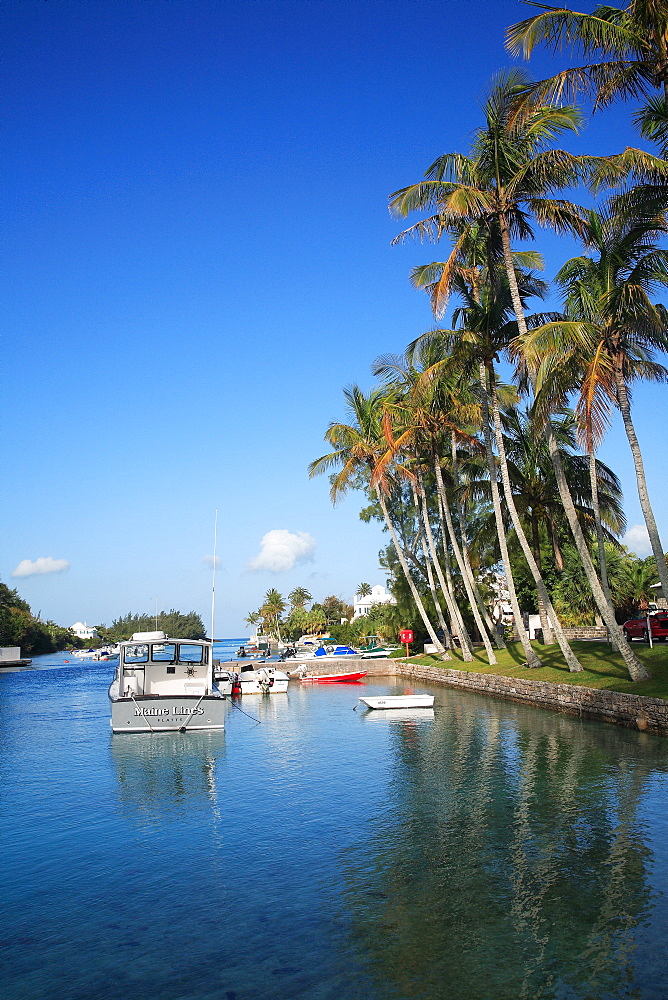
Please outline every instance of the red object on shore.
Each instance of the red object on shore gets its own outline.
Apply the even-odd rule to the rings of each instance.
[[[414,634],[412,630],[405,629],[400,631],[400,641],[405,644],[409,644],[413,642]]]
[[[328,683],[351,682],[358,681],[367,675],[367,671],[361,672],[351,672],[329,675],[307,675],[300,677],[301,682],[324,683]]]

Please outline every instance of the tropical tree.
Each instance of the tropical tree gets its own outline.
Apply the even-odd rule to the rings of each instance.
[[[368,583],[364,582],[360,583],[356,591],[356,596],[363,598],[372,594],[372,588]]]
[[[426,173],[426,181],[391,195],[391,208],[400,215],[416,209],[436,208],[437,214],[407,231],[415,235],[438,235],[458,223],[481,222],[491,230],[498,227],[509,288],[520,339],[527,336],[527,324],[512,253],[511,235],[523,238],[533,235],[527,213],[558,231],[584,232],[584,211],[571,203],[548,197],[550,193],[573,183],[591,171],[597,161],[550,148],[552,141],[565,130],[577,130],[581,117],[574,107],[561,108],[541,104],[538,96],[530,92],[526,76],[511,70],[496,81],[485,107],[486,124],[475,133],[471,158],[449,153],[439,158]],[[586,575],[602,616],[634,680],[647,678],[648,674],[623,637],[615,619],[613,607],[602,588],[577,517],[549,416],[544,431],[564,508]],[[491,399],[499,453],[503,447],[500,419]],[[460,246],[456,245],[450,260],[456,261]],[[535,379],[535,370],[528,368],[531,379]]]
[[[286,607],[285,602],[281,594],[275,588],[270,588],[264,596],[263,603],[260,609],[260,615],[263,617],[266,627],[275,634],[276,638],[280,641],[281,637],[280,628],[280,615],[284,612]]]
[[[435,478],[440,511],[443,517],[442,536],[448,540],[458,566],[475,622],[484,644],[490,664],[496,660],[482,612],[483,604],[470,568],[465,559],[456,532],[441,470],[442,437],[445,431],[464,438],[478,450],[482,446],[463,426],[478,414],[478,408],[459,373],[446,384],[446,368],[441,365],[434,367],[429,352],[429,344],[425,344],[420,357],[413,351],[410,359],[387,356],[374,363],[374,373],[388,380],[394,388],[386,404],[387,421],[384,426],[390,447],[388,456],[407,451],[410,463],[403,472],[414,478],[429,554],[437,573],[443,594],[456,617],[461,644],[470,645],[462,617],[440,563],[431,527],[425,487],[425,471],[432,470]]]
[[[561,538],[567,527],[551,461],[543,435],[538,431],[531,409],[505,408],[501,413],[510,479],[517,509],[528,528],[528,535],[535,559],[541,571],[541,528],[544,527],[557,572],[564,569]],[[588,458],[576,453],[576,424],[574,416],[569,410],[553,416],[552,422],[569,484],[583,529],[590,535],[596,529]],[[604,539],[611,543],[626,530],[620,482],[612,470],[597,459],[595,473],[596,493]]]
[[[312,600],[312,595],[305,587],[296,587],[288,596],[291,609],[304,608],[307,603]]]
[[[657,289],[668,286],[668,251],[659,246],[659,239],[666,231],[666,222],[651,210],[631,216],[610,210],[588,213],[585,234],[586,253],[565,263],[555,278],[564,293],[565,320],[546,324],[521,340],[523,355],[539,366],[540,385],[548,389],[555,372],[563,376],[562,389],[577,390],[577,411],[589,453],[593,453],[608,423],[610,409],[615,406],[620,412],[633,458],[639,498],[664,594],[668,592],[668,571],[647,485],[643,460],[631,413],[632,384],[637,380],[667,381],[668,369],[654,360],[655,352],[668,350],[668,311],[663,305],[652,303],[650,295]]]
[[[386,393],[380,389],[372,390],[367,397],[357,385],[343,390],[353,423],[331,423],[325,435],[326,440],[335,447],[334,451],[315,460],[309,466],[310,477],[339,468],[338,472],[331,476],[330,495],[333,503],[352,486],[360,483],[360,476],[377,499],[419,614],[431,639],[442,658],[449,660],[450,656],[435,631],[409,569],[405,554],[388,511],[386,497],[390,490],[390,482],[386,475],[380,476],[372,487],[371,481],[379,458],[386,449],[386,444],[382,429],[382,406]]]
[[[660,90],[664,99],[668,102],[668,8],[664,0],[633,0],[624,8],[600,4],[589,14],[577,12],[565,7],[555,7],[534,3],[542,12],[512,26],[507,30],[506,43],[510,53],[528,58],[540,43],[555,52],[567,46],[586,57],[599,57],[598,61],[566,69],[537,85],[535,89],[541,100],[558,101],[575,97],[580,92],[594,97],[594,107],[605,107],[617,99],[643,97],[649,100]]]
[[[458,365],[478,367],[482,423],[491,494],[499,545],[516,626],[529,666],[540,666],[540,661],[532,647],[523,624],[516,592],[497,477],[500,469],[508,511],[537,588],[544,639],[548,644],[553,642],[553,629],[570,669],[576,671],[582,669],[564,635],[519,518],[510,485],[500,421],[499,390],[495,364],[499,354],[506,350],[518,327],[512,318],[512,311],[507,282],[493,261],[494,240],[492,235],[487,239],[478,239],[467,259],[451,268],[448,289],[457,293],[463,304],[452,314],[456,329],[435,331],[425,338],[442,338],[444,357],[455,351]],[[530,294],[542,294],[545,285],[532,275],[522,271],[518,277],[518,289],[523,302]],[[435,264],[430,277],[444,288],[439,268]],[[498,462],[494,454],[493,438],[496,443]],[[461,245],[458,256],[463,257]],[[486,253],[488,266],[484,266]]]

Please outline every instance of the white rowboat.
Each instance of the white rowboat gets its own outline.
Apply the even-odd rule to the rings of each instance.
[[[399,709],[432,708],[434,703],[434,696],[415,694],[417,695],[381,696],[365,696],[358,700],[368,708],[376,710]]]

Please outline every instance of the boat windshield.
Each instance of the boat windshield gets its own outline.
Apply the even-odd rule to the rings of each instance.
[[[151,662],[201,664],[207,662],[206,647],[198,643],[187,643],[161,642],[152,644],[135,644],[125,647],[124,656],[124,663],[129,664],[147,663],[149,659],[149,648]]]

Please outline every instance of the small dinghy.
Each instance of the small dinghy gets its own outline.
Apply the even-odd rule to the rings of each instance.
[[[416,695],[401,695],[393,696],[389,695],[381,696],[367,696],[358,700],[368,708],[373,710],[402,709],[433,708],[434,702],[434,696],[428,695],[414,694]]]
[[[306,683],[343,683],[358,682],[367,675],[367,671],[345,672],[336,674],[318,675],[305,673],[298,671],[300,681]]]

